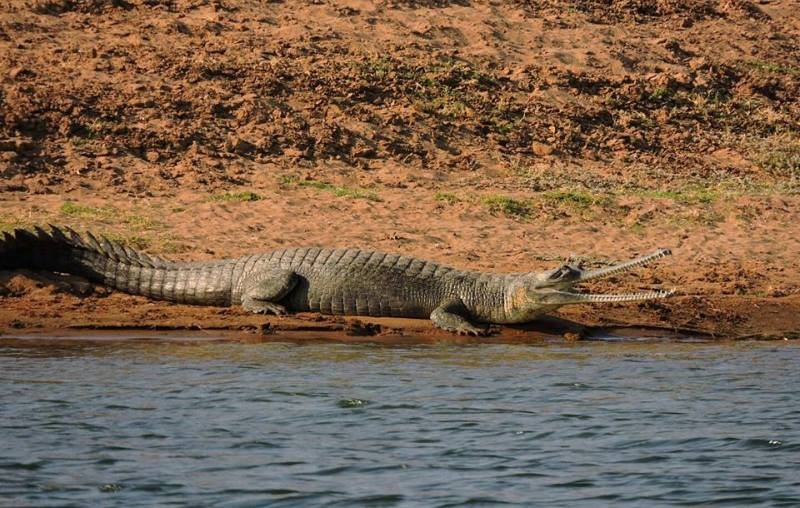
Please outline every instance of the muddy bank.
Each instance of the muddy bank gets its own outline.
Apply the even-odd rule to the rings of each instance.
[[[736,340],[749,339],[778,340],[799,338],[800,318],[795,310],[800,306],[800,298],[796,296],[777,298],[679,296],[668,300],[635,305],[569,306],[529,324],[516,326],[493,326],[489,338],[459,337],[436,328],[427,320],[419,319],[326,316],[312,312],[276,317],[254,315],[238,308],[199,307],[159,302],[108,291],[77,278],[25,273],[0,272],[0,277],[18,296],[5,296],[0,314],[0,334],[9,337],[49,338],[60,337],[67,341],[84,340],[118,340],[138,337],[165,340],[234,340],[246,342],[277,341],[335,341],[404,344],[440,342],[467,343],[495,342],[508,343],[525,343],[552,340],[607,340],[648,337],[675,340]]]
[[[568,307],[559,316],[587,326],[619,323],[703,331],[719,336],[790,336],[800,330],[800,196],[800,25],[792,1],[428,2],[341,1],[268,3],[239,0],[114,1],[14,0],[0,5],[0,230],[51,222],[99,232],[137,249],[175,259],[204,260],[295,246],[353,247],[403,253],[475,270],[512,271],[551,269],[571,254],[597,266],[667,246],[676,256],[656,267],[591,287],[599,292],[676,288],[677,297],[662,303],[634,306]],[[341,334],[352,321],[307,316],[278,320],[247,316],[237,311],[178,307],[86,288],[62,287],[62,282],[3,273],[0,282],[0,330],[26,330],[86,327],[190,327],[211,323],[227,330],[317,326]],[[425,323],[388,323],[375,333],[437,334]]]

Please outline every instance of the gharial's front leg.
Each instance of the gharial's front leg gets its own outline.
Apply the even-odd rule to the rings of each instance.
[[[466,317],[469,313],[468,310],[460,298],[453,298],[444,302],[431,313],[430,318],[435,325],[447,331],[470,335],[487,335],[489,331],[489,327],[483,327],[472,324]]]
[[[277,315],[286,313],[285,307],[274,302],[279,301],[291,292],[298,282],[298,275],[291,270],[281,269],[272,269],[258,272],[250,275],[244,285],[242,296],[242,308],[255,313],[272,313]]]

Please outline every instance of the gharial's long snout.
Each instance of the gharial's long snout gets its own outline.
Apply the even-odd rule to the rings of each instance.
[[[557,291],[560,300],[565,303],[588,303],[595,302],[599,303],[643,301],[666,298],[674,294],[674,291],[659,290],[635,293],[611,294],[592,294],[582,293],[572,290],[571,286],[584,282],[608,277],[626,272],[636,268],[642,267],[667,256],[671,255],[671,249],[661,248],[652,253],[618,264],[591,271],[583,271],[580,267],[568,266],[561,269],[566,269],[572,273],[563,277],[562,281],[566,283],[564,289]],[[560,278],[557,274],[556,278]]]
[[[576,282],[582,282],[607,277],[632,270],[632,269],[645,266],[657,260],[672,255],[671,249],[661,248],[650,254],[636,258],[632,260],[607,267],[582,273]]]

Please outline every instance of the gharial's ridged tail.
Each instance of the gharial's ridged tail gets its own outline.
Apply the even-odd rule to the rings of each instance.
[[[49,231],[36,226],[31,230],[17,229],[11,233],[4,233],[0,239],[0,269],[15,269],[26,268],[66,273],[82,276],[92,281],[127,293],[176,302],[207,305],[229,305],[231,281],[220,275],[220,264],[211,263],[200,266],[189,263],[175,263],[134,250],[120,243],[87,232],[82,235],[67,227],[50,226]]]
[[[171,262],[136,251],[122,244],[103,237],[98,238],[88,232],[82,235],[67,227],[51,226],[49,232],[35,225],[33,230],[17,229],[10,233],[4,232],[0,240],[0,269],[28,268],[66,271],[71,273],[82,264],[82,274],[92,278],[92,272],[106,268],[93,262],[93,271],[85,264],[94,256],[114,262],[138,267],[159,268],[167,268]],[[101,277],[97,282],[104,282]]]

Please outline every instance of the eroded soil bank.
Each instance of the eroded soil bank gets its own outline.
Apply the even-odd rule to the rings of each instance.
[[[797,2],[616,0],[580,1],[314,1],[266,3],[246,0],[10,1],[0,7],[0,230],[48,222],[97,231],[139,249],[177,259],[201,260],[300,245],[349,246],[412,254],[462,268],[516,271],[552,268],[572,253],[597,266],[667,246],[676,254],[653,268],[592,286],[597,292],[675,287],[676,298],[652,304],[566,307],[558,316],[580,325],[630,324],[707,332],[719,337],[796,337],[800,326],[800,102],[800,21]],[[272,330],[326,332],[345,336],[440,336],[426,322],[301,316],[280,319],[250,316],[238,310],[183,307],[108,292],[73,280],[0,271],[0,332],[112,327],[224,329],[260,334],[268,321]],[[500,338],[528,337],[532,330],[503,329]],[[555,332],[575,334],[570,325]]]

